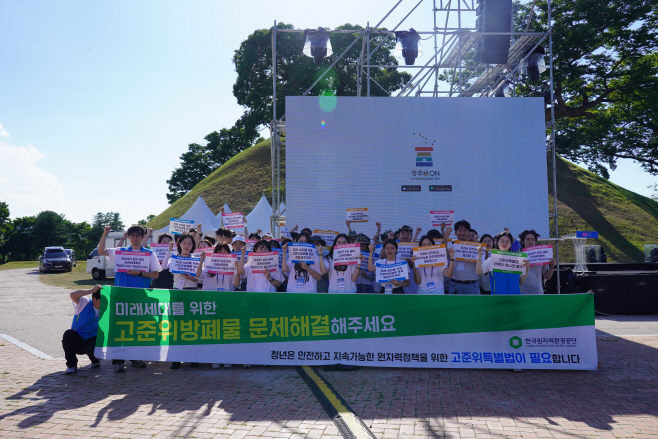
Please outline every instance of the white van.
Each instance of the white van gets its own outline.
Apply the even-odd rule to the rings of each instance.
[[[114,277],[114,262],[107,257],[98,255],[98,248],[95,248],[87,257],[86,272],[92,275],[93,279],[98,281],[108,277]],[[110,232],[106,239],[106,248],[116,248],[123,236],[124,232]],[[125,242],[123,246],[127,245]]]

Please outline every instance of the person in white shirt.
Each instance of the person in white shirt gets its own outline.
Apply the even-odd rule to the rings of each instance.
[[[202,252],[200,255],[200,262],[197,268],[196,275],[201,285],[201,290],[206,291],[235,291],[240,284],[240,275],[224,275],[209,273],[205,264],[206,252]],[[231,252],[229,247],[227,244],[221,243],[214,247],[214,253],[221,253],[230,254]],[[239,263],[237,258],[234,265],[237,271],[238,262]]]
[[[190,257],[196,248],[196,244],[192,235],[185,233],[183,233],[179,238],[176,244],[177,246],[178,256],[183,257]],[[197,290],[197,280],[196,276],[186,273],[174,273],[174,289]],[[169,250],[165,256],[162,266],[165,268],[171,268],[171,251],[173,248],[174,242],[169,242]]]
[[[424,267],[420,268],[416,266],[417,255],[413,255],[411,259],[413,264],[413,271],[414,279],[418,286],[417,294],[444,294],[444,278],[451,278],[454,270],[454,264],[435,267]],[[420,240],[420,247],[435,245],[434,240],[425,234]],[[449,248],[449,258],[454,260],[454,250]]]
[[[357,288],[356,283],[359,278],[361,272],[360,267],[363,260],[362,254],[357,265],[334,265],[333,261],[334,251],[334,246],[348,244],[349,240],[346,234],[341,233],[337,235],[334,241],[334,245],[329,252],[324,263],[321,271],[323,275],[328,273],[329,282],[328,289],[328,293],[357,293]]]
[[[284,279],[281,269],[277,266],[274,271],[269,271],[262,273],[253,271],[250,261],[245,264],[244,260],[238,263],[238,275],[246,275],[247,279],[247,292],[276,292],[276,288],[281,285]],[[268,242],[269,241],[261,240],[254,244],[253,252],[257,253],[262,252],[268,252],[272,251]]]
[[[366,294],[370,293],[374,293],[374,288],[373,284],[376,279],[375,274],[367,270],[367,263],[365,263],[366,268],[364,269],[362,264],[360,268],[360,275],[357,281],[357,293],[362,293]],[[364,234],[358,234],[356,240],[356,242],[360,244],[361,252],[370,252],[368,247],[371,241],[369,237]]]
[[[310,293],[317,293],[317,281],[321,279],[322,275],[321,271],[324,269],[324,258],[319,256],[322,252],[321,245],[317,252],[313,253],[310,264],[302,262],[294,264],[287,254],[289,243],[287,243],[281,247],[283,252],[282,265],[282,270],[285,274],[289,272],[287,287],[287,292]],[[297,242],[311,243],[311,237],[306,233],[302,231],[298,237]]]
[[[388,239],[384,241],[383,250],[385,257],[373,263],[373,254],[375,250],[375,245],[371,243],[369,247],[370,251],[368,266],[368,270],[372,272],[376,272],[376,264],[385,265],[390,265],[402,262],[406,264],[408,271],[408,264],[404,260],[397,257],[398,245],[394,239]],[[404,294],[404,288],[410,285],[409,277],[407,271],[407,279],[400,281],[393,279],[391,281],[384,284],[384,294]]]
[[[521,294],[544,294],[543,285],[544,280],[548,281],[552,278],[556,265],[555,259],[551,259],[548,265],[529,266],[526,281],[520,288]],[[522,245],[524,249],[538,245],[537,244],[537,239],[540,235],[534,230],[524,230],[519,236]]]

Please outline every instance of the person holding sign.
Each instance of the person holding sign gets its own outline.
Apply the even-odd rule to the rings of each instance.
[[[255,268],[250,261],[244,264],[244,255],[239,262],[237,271],[240,276],[246,276],[247,280],[246,290],[250,292],[277,292],[277,287],[281,285],[284,279],[281,269],[277,265],[275,271],[258,272],[254,272]],[[254,245],[253,252],[258,253],[271,252],[271,248],[268,241],[260,240]]]
[[[151,283],[152,288],[163,289],[173,289],[173,276],[168,269],[163,269],[159,274],[158,278],[153,280],[152,285]],[[166,233],[158,235],[158,244],[168,244],[173,241],[172,236]],[[167,250],[165,249],[164,255],[160,254],[162,257],[162,262],[164,262],[164,256]],[[153,249],[150,246],[149,249]]]
[[[105,226],[103,233],[98,246],[98,254],[108,256],[111,260],[115,260],[115,255],[116,251],[128,252],[128,251],[144,253],[146,252],[150,253],[148,260],[148,271],[129,270],[124,272],[115,272],[115,286],[133,288],[149,288],[152,280],[157,279],[162,268],[155,253],[141,245],[145,232],[143,227],[138,225],[130,227],[127,231],[127,235],[131,246],[123,248],[106,248],[105,245],[107,236],[111,230],[111,226]],[[111,362],[115,367],[115,372],[124,372],[124,360],[118,360],[116,359]],[[133,367],[143,368],[147,366],[142,360],[131,360]]]
[[[371,241],[365,234],[358,234],[355,241],[360,244],[361,253],[364,257],[360,267],[360,275],[357,281],[357,293],[369,294],[374,293],[374,284],[376,281],[375,273],[368,271],[369,245]]]
[[[495,255],[494,255],[482,263],[482,251],[486,248],[483,244],[478,247],[478,261],[476,264],[476,271],[477,275],[483,275],[490,272],[491,294],[520,294],[520,286],[525,283],[527,276],[527,270],[529,267],[529,262],[525,259],[522,264],[525,269],[524,273],[504,272],[498,271],[491,266]],[[503,232],[497,235],[499,251],[505,252],[509,252],[512,246],[513,238],[510,232]]]
[[[413,264],[413,271],[414,279],[418,286],[417,294],[445,294],[444,287],[444,277],[451,278],[453,274],[454,264],[448,265],[445,259],[437,263],[443,262],[443,265],[427,264],[432,266],[419,267],[416,263],[424,261],[417,256],[419,255],[414,254],[411,259]],[[435,241],[427,235],[423,235],[420,240],[420,244],[419,248],[435,245]],[[450,259],[454,259],[454,249],[449,249]]]
[[[321,279],[322,275],[321,271],[326,269],[324,266],[324,258],[319,256],[322,252],[322,247],[311,250],[308,262],[294,262],[292,255],[288,255],[288,249],[299,243],[305,243],[310,244],[311,238],[306,232],[302,231],[297,238],[297,243],[286,244],[282,246],[283,255],[282,264],[282,270],[285,274],[289,272],[287,287],[287,292],[312,293],[317,293],[317,281]]]
[[[478,276],[478,281],[480,289],[480,294],[491,294],[490,273]],[[485,260],[490,257],[490,251],[494,246],[493,238],[490,234],[485,234],[480,238],[480,242],[483,246],[487,246],[484,248],[485,254]]]
[[[238,262],[243,255],[246,262],[247,255],[245,238],[241,235],[236,235],[231,242],[233,248],[233,252],[237,254]],[[240,285],[236,289],[236,291],[246,291],[247,279],[246,275],[241,275],[243,276],[239,276],[240,280]]]
[[[480,293],[478,282],[478,276],[476,273],[476,262],[462,260],[456,261],[451,258],[450,263],[455,265],[452,278],[451,279],[449,293],[456,294],[479,295]],[[459,241],[468,241],[471,228],[470,223],[465,220],[460,220],[455,225],[455,233]],[[444,241],[449,235],[446,230],[444,237]]]
[[[172,256],[171,253],[174,244],[172,241],[169,245],[169,250],[162,265],[174,272],[172,259],[177,257],[188,258],[192,256],[192,252],[196,249],[196,244],[193,236],[185,233],[180,236],[176,245],[177,245],[178,256]],[[188,273],[174,273],[174,289],[185,290],[197,290],[197,277]]]
[[[394,239],[388,239],[384,241],[383,252],[386,258],[381,258],[375,263],[373,263],[373,254],[375,251],[375,245],[371,243],[369,247],[370,253],[368,263],[368,270],[372,272],[377,272],[377,267],[380,266],[396,265],[400,263],[404,264],[406,272],[406,280],[400,280],[392,279],[388,282],[384,283],[384,294],[404,294],[404,288],[409,286],[409,282],[408,264],[397,257],[398,245]],[[411,234],[411,229],[409,232],[409,238]]]
[[[347,248],[349,241],[346,234],[341,233],[336,237],[329,253],[325,258],[326,260],[322,274],[328,273],[329,280],[328,293],[357,293],[357,287],[356,283],[360,275],[360,267],[364,258],[360,253],[360,244],[354,244],[354,248],[358,254],[357,258],[352,261],[345,261],[349,263],[334,265],[334,259],[335,253]]]
[[[200,262],[197,267],[196,275],[201,283],[201,290],[206,291],[234,291],[240,285],[239,281],[240,277],[235,275],[238,264],[238,259],[234,256],[234,263],[228,262],[228,266],[225,273],[213,273],[211,268],[207,267],[206,260],[212,258],[212,253],[209,257],[205,252],[200,253]],[[214,253],[231,255],[230,247],[226,244],[222,243],[217,245],[214,249]],[[231,271],[234,274],[226,274]]]
[[[556,264],[555,259],[551,258],[546,265],[545,261],[542,265],[533,265],[529,267],[526,282],[521,287],[521,294],[544,294],[543,284],[543,280],[547,281],[551,279],[555,270]],[[533,247],[537,246],[537,239],[540,235],[534,230],[524,230],[519,236],[524,251]],[[552,248],[550,248],[551,252],[552,255]]]

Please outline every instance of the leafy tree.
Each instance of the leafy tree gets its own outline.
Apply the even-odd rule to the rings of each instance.
[[[150,214],[152,215],[148,215],[146,219],[138,221],[138,224],[144,226],[153,219],[154,219],[156,215]]]
[[[87,232],[90,243],[94,244],[94,246],[99,242],[103,232],[104,227],[109,225],[112,231],[120,231],[124,229],[124,225],[120,218],[120,214],[115,212],[102,213],[100,212],[93,216],[92,221],[91,229]]]
[[[65,220],[64,223],[66,239],[64,246],[72,249],[76,252],[78,259],[90,253],[98,242],[92,242],[90,238],[91,225],[86,222],[76,223]]]
[[[31,238],[31,242],[37,252],[48,246],[63,246],[66,240],[66,231],[64,221],[64,216],[52,211],[41,211],[36,217],[32,227]]]
[[[12,221],[12,229],[2,249],[3,258],[7,257],[7,261],[16,260],[34,260],[38,256],[39,251],[35,245],[33,236],[36,217],[32,216],[17,218]]]
[[[268,123],[272,118],[272,95],[273,91],[272,76],[272,28],[257,30],[246,39],[235,52],[233,60],[238,76],[233,88],[234,94],[238,102],[247,109],[241,119],[246,127],[256,127]],[[285,96],[301,96],[319,76],[352,42],[362,27],[346,24],[336,30],[355,30],[354,34],[330,34],[331,42],[334,54],[326,58],[322,64],[314,64],[312,58],[303,55],[304,37],[302,33],[277,32],[277,118],[282,117],[285,112]],[[361,51],[361,44],[359,40],[308,95],[315,96],[323,94],[333,94],[339,96],[357,96],[357,64]],[[385,89],[383,90],[372,81],[371,96],[385,96],[399,89],[411,79],[410,75],[393,68],[387,69],[371,68],[371,77]],[[395,46],[395,38],[389,38],[371,58],[371,64],[398,64],[397,59],[390,54]],[[373,49],[385,36],[372,34],[370,44]],[[294,29],[293,25],[278,23],[277,29]]]

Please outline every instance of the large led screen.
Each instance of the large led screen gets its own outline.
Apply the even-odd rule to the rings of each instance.
[[[424,232],[431,228],[430,211],[454,210],[455,221],[466,218],[479,235],[499,233],[507,226],[515,236],[525,229],[534,229],[544,237],[549,236],[546,145],[543,98],[484,98],[286,97],[286,183],[287,225],[345,232],[346,209],[368,208],[370,221],[353,225],[353,229],[373,236],[378,220],[384,229],[396,230],[403,225],[422,228]]]

